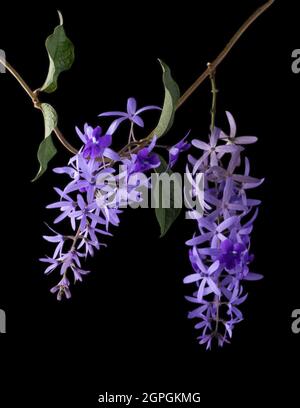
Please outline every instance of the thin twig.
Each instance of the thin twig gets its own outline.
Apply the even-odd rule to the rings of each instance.
[[[177,105],[176,109],[178,109],[191,95],[209,76],[212,69],[214,72],[218,66],[225,58],[241,37],[250,26],[255,22],[257,18],[261,15],[273,4],[275,0],[270,0],[256,10],[246,21],[234,35],[227,44],[223,50],[211,64],[202,74],[187,90],[180,98]]]
[[[184,93],[179,99],[176,108],[176,110],[184,104],[184,103],[193,93],[216,69],[228,54],[244,33],[255,21],[263,13],[273,4],[275,0],[270,0],[255,11],[234,35],[223,50],[211,64]],[[16,79],[31,98],[35,107],[38,108],[40,103],[36,92],[32,91],[28,85],[8,62],[0,58],[0,63],[2,63]],[[60,141],[71,153],[76,154],[77,150],[67,142],[58,128],[53,130]],[[134,151],[138,150],[146,144],[153,136],[153,130],[147,137],[139,141]],[[131,145],[130,143],[122,148],[120,152],[122,153],[128,149]]]
[[[263,5],[254,12],[245,22],[233,36],[222,51],[200,76],[196,80],[184,93],[179,99],[176,108],[176,110],[180,108],[185,102],[194,92],[206,79],[210,77],[211,73],[216,71],[217,66],[218,67],[248,28],[255,22],[257,18],[263,14],[276,0],[269,0]],[[133,152],[147,144],[154,134],[154,129],[147,137],[141,140],[139,145],[133,151]]]

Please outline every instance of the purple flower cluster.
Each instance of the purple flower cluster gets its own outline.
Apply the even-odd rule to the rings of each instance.
[[[94,128],[86,124],[83,132],[76,128],[77,133],[84,144],[77,154],[71,158],[68,166],[54,169],[54,172],[67,175],[70,180],[63,190],[54,188],[60,199],[56,203],[50,204],[47,208],[60,210],[60,214],[54,221],[55,225],[66,219],[71,225],[72,233],[64,235],[49,227],[54,235],[44,236],[45,240],[55,244],[55,250],[51,257],[42,258],[39,260],[48,264],[44,274],[50,274],[55,270],[59,270],[60,280],[50,291],[57,294],[57,299],[61,300],[64,295],[67,299],[71,297],[70,284],[70,274],[75,282],[80,281],[90,271],[82,269],[82,260],[94,255],[94,251],[106,245],[100,241],[100,237],[113,235],[109,231],[110,225],[117,226],[120,222],[119,215],[122,211],[117,206],[111,205],[108,198],[118,190],[118,183],[112,188],[105,183],[109,175],[114,175],[116,171],[113,165],[118,162],[127,168],[127,178],[138,172],[145,172],[160,165],[160,161],[158,155],[152,152],[157,138],[153,138],[150,144],[136,153],[131,153],[125,157],[120,157],[110,146],[112,142],[112,136],[122,121],[128,119],[132,123],[143,126],[142,119],[138,115],[145,110],[157,108],[149,106],[136,111],[136,101],[132,97],[128,101],[128,115],[122,114],[122,120],[116,118],[105,133],[100,126]],[[138,200],[137,195],[131,194],[130,200]],[[126,188],[132,190],[135,186],[129,184]],[[99,191],[107,193],[99,197]],[[133,136],[133,125],[130,131]]]
[[[197,305],[196,309],[190,312],[188,317],[200,319],[194,328],[202,330],[198,339],[200,344],[206,344],[207,349],[210,349],[214,338],[220,347],[231,340],[233,327],[244,319],[239,307],[247,298],[242,285],[243,281],[260,279],[263,277],[250,271],[249,266],[254,257],[250,252],[250,236],[255,218],[257,217],[260,201],[248,198],[247,191],[260,185],[263,181],[250,176],[250,164],[248,159],[241,154],[246,150],[242,146],[256,142],[257,138],[252,136],[236,137],[236,124],[231,114],[226,112],[230,127],[229,136],[215,126],[209,137],[209,143],[205,143],[199,140],[193,140],[192,144],[203,152],[199,159],[189,156],[189,162],[193,169],[188,165],[187,170],[189,177],[194,180],[199,172],[204,174],[204,205],[203,214],[192,211],[192,217],[197,221],[198,231],[186,244],[190,247],[189,258],[194,272],[184,279],[184,283],[195,285],[195,290],[192,296],[188,296],[187,300]]]

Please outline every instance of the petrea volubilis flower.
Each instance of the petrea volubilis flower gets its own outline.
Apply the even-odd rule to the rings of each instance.
[[[243,282],[261,279],[261,275],[251,272],[249,266],[253,259],[250,249],[250,236],[260,201],[247,198],[246,190],[257,187],[264,181],[249,176],[250,165],[248,158],[242,158],[243,148],[238,145],[253,143],[257,140],[254,136],[236,137],[236,125],[232,115],[227,112],[227,116],[230,124],[230,135],[226,136],[220,129],[214,128],[211,133],[208,144],[198,140],[193,140],[192,144],[203,152],[199,159],[189,156],[189,162],[192,168],[188,173],[194,177],[200,172],[204,174],[204,214],[196,216],[197,226],[197,231],[187,244],[190,248],[189,257],[194,272],[184,279],[184,283],[194,285],[195,289],[192,296],[186,297],[189,301],[197,305],[196,309],[189,313],[189,318],[198,319],[195,328],[200,330],[199,342],[209,349],[215,339],[220,347],[230,341],[235,325],[243,320],[243,315],[238,307],[245,301],[247,296],[244,292]],[[244,161],[244,174],[239,174],[238,169]]]
[[[77,126],[76,131],[78,135],[85,145],[83,149],[82,154],[85,159],[89,158],[94,159],[102,156],[110,158],[112,152],[109,148],[112,142],[112,135],[116,129],[114,125],[109,127],[109,128],[105,134],[102,134],[102,128],[99,126],[93,128],[87,124],[85,124],[84,129],[84,133],[81,132]]]
[[[137,110],[137,103],[135,98],[132,97],[127,99],[127,112],[113,111],[105,112],[100,114],[99,117],[110,116],[115,116],[120,117],[114,121],[111,126],[116,130],[116,129],[123,121],[128,120],[133,123],[139,126],[140,127],[144,127],[144,123],[143,119],[139,116],[142,112],[149,110],[158,109],[158,110],[162,109],[157,106],[152,105],[146,106]]]
[[[160,161],[159,156],[155,153],[151,152],[155,146],[156,142],[156,136],[154,136],[149,146],[147,147],[142,148],[136,155],[131,155],[133,163],[134,163],[133,171],[138,172],[144,172],[148,170],[153,169],[159,166],[160,165]]]
[[[188,137],[190,133],[190,130],[183,139],[169,149],[169,168],[173,168],[176,163],[179,157],[180,153],[187,151],[191,146],[191,144],[186,140]]]

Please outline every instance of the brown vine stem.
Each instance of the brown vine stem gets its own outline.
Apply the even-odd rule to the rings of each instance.
[[[184,93],[179,99],[176,108],[176,110],[184,104],[184,103],[194,92],[216,69],[218,67],[245,32],[256,20],[262,14],[276,1],[274,0],[269,0],[251,15],[234,35],[219,55]],[[35,108],[41,109],[39,100],[38,99],[38,92],[32,91],[28,85],[8,62],[0,57],[0,61],[16,79],[31,98]],[[59,140],[71,153],[76,154],[77,150],[71,145],[70,145],[57,127],[53,130]],[[153,132],[151,132],[149,136],[136,143],[136,148],[132,151],[135,151],[146,144],[153,136]],[[129,148],[132,144],[128,144],[121,150],[121,154]]]
[[[28,95],[30,97],[35,108],[41,110],[41,103],[39,100],[37,91],[33,91],[25,81],[15,69],[9,64],[7,60],[4,60],[0,55],[0,62],[10,73],[18,82]],[[58,139],[64,147],[72,153],[75,154],[77,153],[77,149],[76,149],[67,141],[57,126],[53,130]]]
[[[215,59],[214,61],[208,64],[207,68],[196,80],[184,93],[179,99],[176,108],[176,110],[180,108],[185,102],[195,91],[207,78],[211,78],[212,73],[216,72],[216,69],[221,63],[246,31],[256,20],[260,16],[276,1],[274,0],[269,0],[255,11],[244,23],[239,29],[233,36],[221,52]],[[139,141],[136,146],[133,150],[133,152],[137,151],[141,147],[145,145],[154,135],[154,129],[147,137]],[[126,150],[126,146],[122,150],[122,152]]]
[[[265,12],[276,0],[270,0],[256,10],[245,22],[229,41],[223,50],[204,72],[197,79],[185,92],[180,98],[177,104],[176,110],[186,101],[197,88],[210,76],[211,72],[214,72],[216,69],[225,58],[241,37],[250,26],[255,22],[257,18]]]

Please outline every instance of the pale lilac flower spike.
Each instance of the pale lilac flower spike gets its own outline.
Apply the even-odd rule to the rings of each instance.
[[[247,296],[244,292],[244,281],[253,281],[261,279],[261,275],[251,271],[250,266],[253,256],[250,251],[251,236],[254,221],[257,215],[260,201],[248,197],[248,191],[260,185],[263,181],[249,176],[250,168],[249,160],[241,155],[245,149],[237,145],[253,143],[258,139],[252,136],[236,137],[236,124],[231,114],[226,112],[230,127],[230,136],[215,127],[209,138],[209,144],[199,140],[193,140],[192,144],[203,152],[198,159],[188,156],[192,169],[187,168],[193,186],[191,191],[193,196],[197,195],[199,199],[203,196],[202,191],[194,193],[198,173],[204,174],[204,195],[203,202],[209,204],[204,209],[204,214],[195,218],[197,222],[196,231],[193,237],[186,242],[189,247],[189,255],[192,271],[184,280],[185,284],[193,285],[192,295],[186,298],[197,307],[189,313],[188,317],[192,319],[199,319],[194,328],[200,330],[199,343],[210,349],[214,340],[220,347],[230,342],[235,325],[243,320],[243,315],[239,308],[242,303],[246,300]],[[236,174],[241,164],[244,169],[244,174]]]
[[[132,97],[127,100],[127,112],[115,111],[111,111],[102,113],[98,115],[99,117],[110,116],[119,116],[119,118],[114,121],[111,126],[113,126],[113,130],[114,132],[117,128],[123,121],[128,120],[134,123],[140,127],[144,127],[144,123],[143,119],[139,116],[142,112],[149,110],[161,110],[161,108],[157,106],[152,105],[146,106],[137,110],[137,103],[135,98]]]

